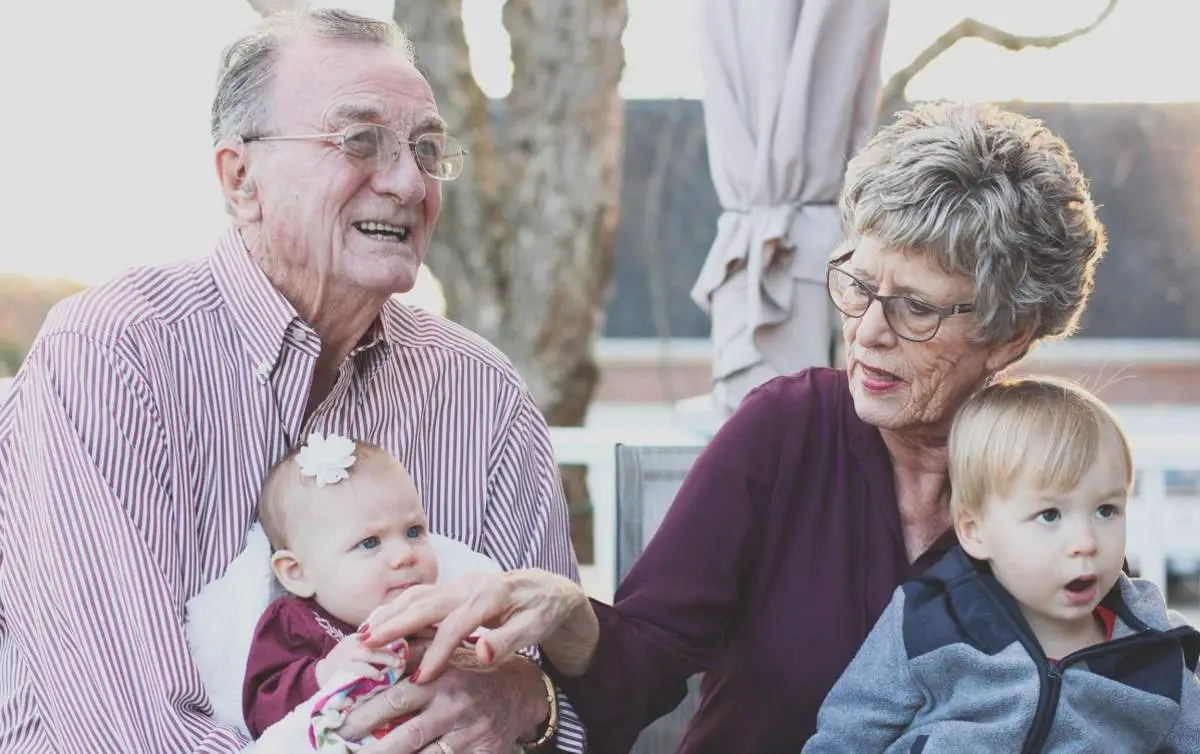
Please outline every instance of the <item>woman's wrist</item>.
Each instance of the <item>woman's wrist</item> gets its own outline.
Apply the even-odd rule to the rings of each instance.
[[[553,664],[557,672],[568,678],[576,677],[585,673],[590,666],[599,642],[599,621],[590,601],[580,589],[577,593],[569,596],[569,608],[558,628],[541,643],[542,652]]]

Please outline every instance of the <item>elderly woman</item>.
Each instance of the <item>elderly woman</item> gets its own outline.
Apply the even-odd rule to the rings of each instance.
[[[437,675],[455,643],[481,624],[495,629],[476,645],[484,662],[537,642],[588,728],[591,752],[627,752],[642,729],[680,703],[688,676],[704,672],[701,703],[680,752],[796,752],[814,731],[818,707],[902,582],[918,577],[952,546],[946,444],[951,416],[966,399],[1042,339],[1066,336],[1076,327],[1106,243],[1082,175],[1064,143],[1036,121],[991,107],[932,104],[901,115],[850,163],[840,204],[847,242],[828,265],[828,294],[844,316],[847,369],[811,369],[766,383],[747,398],[698,459],[661,527],[616,594],[615,606],[588,601],[569,580],[529,569],[409,593],[371,616],[369,634],[377,645],[440,621],[439,631],[420,668],[421,683]]]

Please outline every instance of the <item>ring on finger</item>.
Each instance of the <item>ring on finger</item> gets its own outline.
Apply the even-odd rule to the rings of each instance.
[[[443,754],[454,754],[454,748],[443,739],[438,739],[436,742],[442,753]]]

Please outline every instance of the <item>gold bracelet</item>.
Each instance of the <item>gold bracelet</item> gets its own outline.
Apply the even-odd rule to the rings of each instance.
[[[537,668],[544,685],[549,709],[549,714],[545,729],[537,739],[531,742],[518,741],[519,745],[527,752],[536,752],[549,743],[556,734],[559,722],[559,716],[557,690],[553,681],[535,661],[523,655],[517,655]]]

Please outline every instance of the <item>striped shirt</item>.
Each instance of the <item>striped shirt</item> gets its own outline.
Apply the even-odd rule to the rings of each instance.
[[[456,538],[508,568],[537,567],[579,579],[556,464],[546,424],[509,360],[480,338],[444,319],[392,301],[341,367],[333,390],[306,422],[303,413],[321,342],[250,258],[236,230],[228,230],[207,261],[136,270],[58,304],[50,314],[0,410],[0,751],[11,754],[116,750],[153,753],[239,751],[246,742],[232,730],[218,726],[184,641],[184,606],[236,556],[256,515],[256,498],[269,467],[310,431],[335,432],[374,442],[400,458],[421,491],[432,531]],[[583,728],[565,703],[558,749],[583,751]]]

